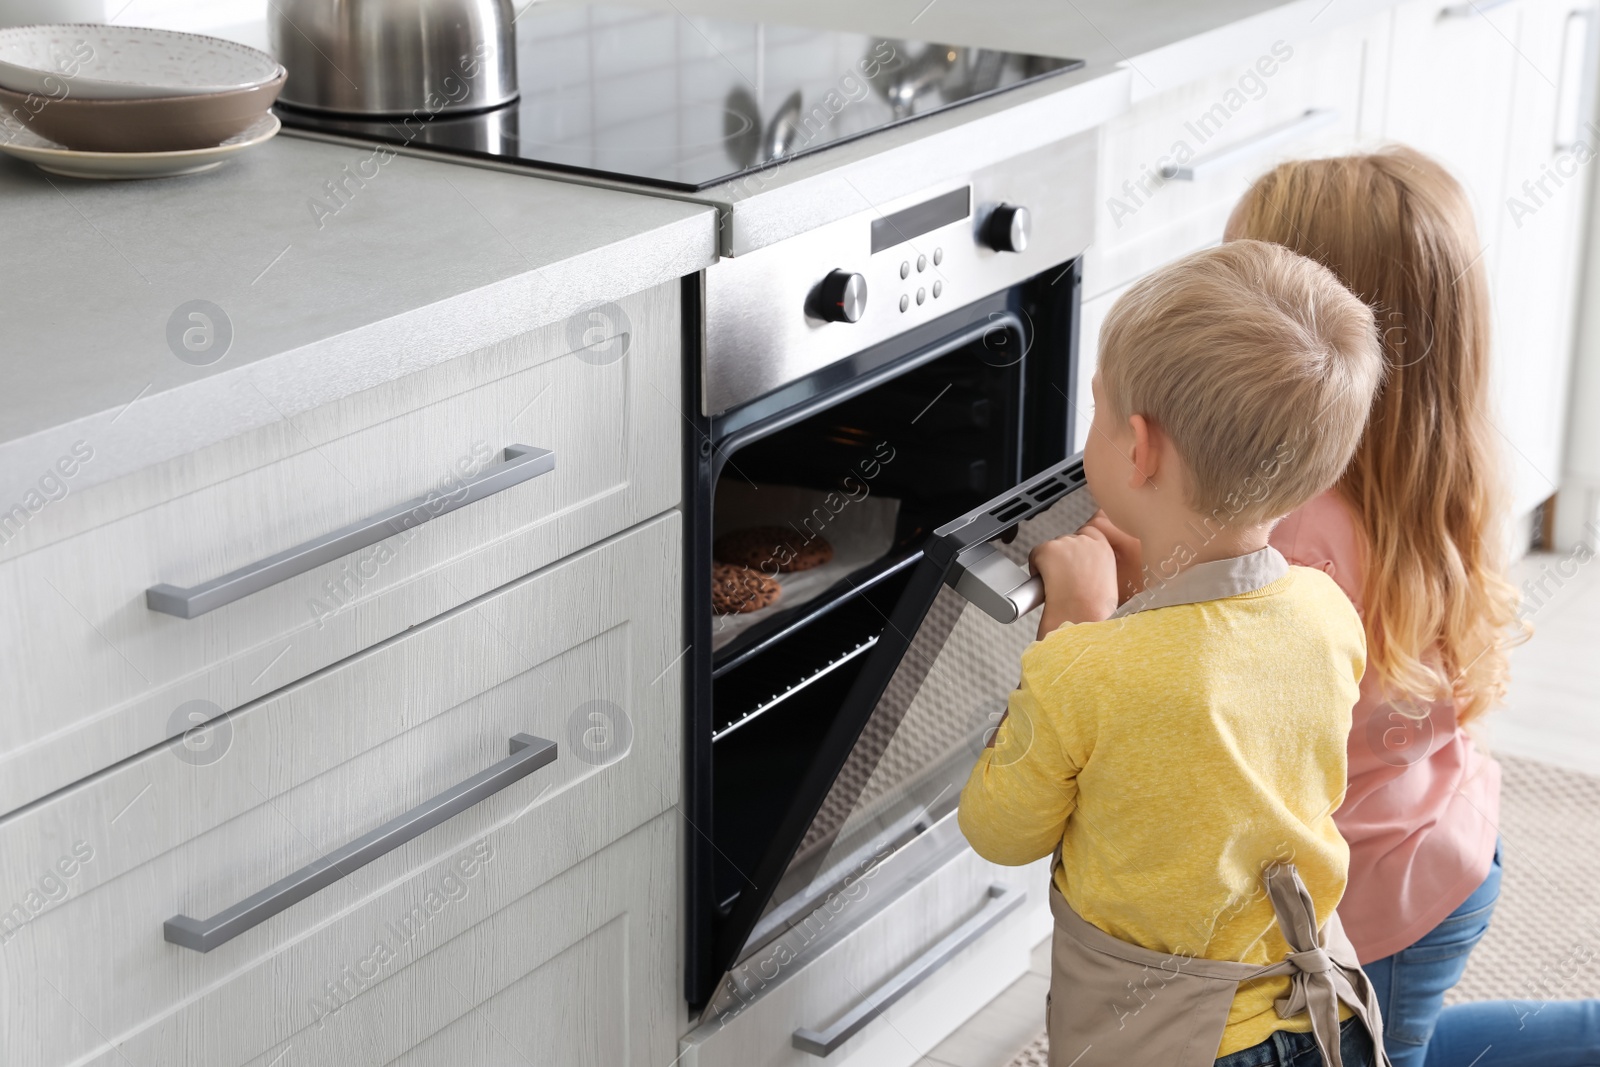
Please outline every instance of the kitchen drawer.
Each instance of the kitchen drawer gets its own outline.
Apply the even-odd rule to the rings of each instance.
[[[1001,867],[985,861],[964,844],[952,814],[882,865],[863,864],[855,877],[777,939],[746,959],[727,976],[700,1025],[680,1042],[682,1067],[909,1067],[1027,969],[1029,950],[1048,933],[1050,921],[1047,903],[1048,860],[1020,868]],[[927,973],[852,1034],[839,1040],[853,1019],[917,973]]]
[[[1102,127],[1100,181],[1105,198],[1096,216],[1096,237],[1085,274],[1084,297],[1092,297],[1131,280],[1177,257],[1220,240],[1228,214],[1251,180],[1284,159],[1336,153],[1352,148],[1361,139],[1366,40],[1378,25],[1370,20],[1300,40],[1272,42],[1255,58],[1200,81],[1147,98]],[[1195,168],[1192,179],[1161,177],[1162,165],[1170,162]]]
[[[117,1051],[107,1050],[85,1062],[96,1067],[247,1064],[253,1067],[332,1065],[343,1067],[545,1064],[578,1067],[666,1067],[675,1056],[679,954],[672,926],[679,898],[671,872],[678,857],[681,820],[670,812],[486,916],[478,910],[447,934],[413,951],[396,920],[421,907],[428,881],[410,885],[352,916],[338,948],[318,956],[320,989],[296,988],[286,975],[252,973],[129,1035]],[[504,830],[486,836],[494,853],[475,878],[488,880],[499,867],[516,863]],[[370,982],[355,969],[374,959],[378,946],[388,946],[398,958],[366,967]],[[260,1052],[246,1055],[237,1034],[243,1028]],[[478,889],[469,880],[460,905],[469,905]]]
[[[461,359],[464,368],[441,368],[297,417],[290,426],[301,447],[273,459],[213,481],[175,477],[187,490],[133,510],[116,505],[117,486],[91,488],[114,518],[0,562],[0,675],[8,679],[7,714],[0,718],[0,812],[10,811],[190,728],[195,721],[244,704],[677,504],[681,490],[679,289],[674,283],[622,302],[631,332],[619,343],[572,350],[584,337],[563,326],[546,328]],[[147,607],[146,589],[162,584],[191,588],[419,498],[429,520],[190,619]],[[442,507],[463,497],[463,479],[498,470],[512,444],[551,450],[555,467],[448,512]],[[83,502],[73,495],[61,502],[63,522],[83,520]]]
[[[439,960],[437,973],[462,974],[461,989],[478,1006],[392,1062],[398,1067],[527,1067],[530,1063],[570,1067],[671,1067],[682,1008],[677,868],[681,820],[671,812],[562,877],[545,890],[516,903],[447,947],[452,958]],[[381,1018],[373,1005],[363,1005],[367,1018],[346,1024],[347,1040],[310,1062],[380,1063],[362,1054],[367,1028]],[[434,980],[419,972],[406,987],[384,991],[390,1011],[402,1016],[429,994]],[[565,926],[548,922],[551,915],[573,917]],[[548,932],[552,926],[566,935],[558,940]],[[566,945],[553,954],[550,945]]]
[[[76,1062],[104,1042],[130,1039],[158,1026],[157,1054],[138,1062],[238,1063],[315,1022],[333,987],[424,955],[676,803],[680,778],[681,523],[673,512],[528,577],[214,723],[202,737],[165,744],[0,821],[0,987],[0,1062],[45,1066]],[[178,915],[209,918],[508,758],[508,740],[523,733],[557,742],[557,759],[204,953],[164,941],[163,922]],[[372,963],[380,927],[405,941],[397,961]],[[458,870],[487,840],[495,856],[474,877]],[[198,1042],[208,1051],[201,1057],[178,1055]]]

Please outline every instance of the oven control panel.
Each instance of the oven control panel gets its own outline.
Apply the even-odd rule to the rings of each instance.
[[[884,205],[862,204],[864,210],[743,255],[719,261],[706,270],[704,411],[715,416],[964,306],[1025,281],[1081,254],[1092,240],[1096,151],[1093,133],[1075,136]]]

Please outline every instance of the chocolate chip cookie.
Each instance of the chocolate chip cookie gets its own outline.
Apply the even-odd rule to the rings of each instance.
[[[717,560],[750,568],[769,574],[775,569],[781,573],[801,572],[828,563],[833,557],[833,547],[825,540],[814,536],[808,540],[791,528],[776,526],[763,526],[732,531],[717,538],[713,546],[714,556]]]
[[[718,562],[713,564],[712,579],[712,606],[715,613],[722,615],[753,612],[769,606],[778,601],[782,590],[776,580],[744,566]]]

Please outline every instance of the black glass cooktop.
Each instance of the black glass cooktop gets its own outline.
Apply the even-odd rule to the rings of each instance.
[[[534,3],[516,22],[520,100],[502,108],[463,117],[419,112],[404,118],[355,119],[278,107],[284,125],[694,191],[903,122],[1081,66],[1083,61],[869,36],[612,7],[547,7]]]

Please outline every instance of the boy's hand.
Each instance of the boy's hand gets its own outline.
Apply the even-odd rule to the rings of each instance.
[[[1112,523],[1103,510],[1099,510],[1086,526],[1098,530],[1106,537],[1116,557],[1119,603],[1123,602],[1143,591],[1145,584],[1143,569],[1141,542]]]
[[[1038,634],[1040,639],[1063,624],[1102,621],[1110,616],[1118,606],[1117,561],[1110,542],[1102,531],[1091,525],[1078,534],[1065,536],[1037,545],[1030,554],[1030,567],[1043,580],[1046,600]]]

